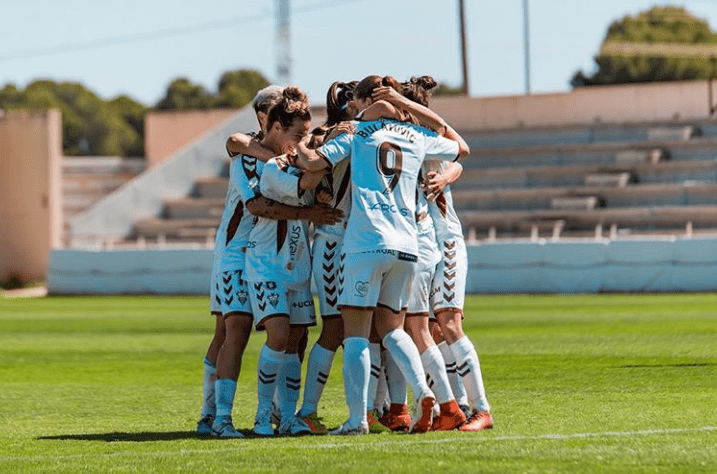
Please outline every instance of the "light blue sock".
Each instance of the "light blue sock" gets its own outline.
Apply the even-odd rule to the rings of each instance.
[[[349,337],[344,340],[344,366],[343,370],[345,391],[347,404],[349,408],[349,416],[348,425],[356,428],[359,424],[367,422],[367,407],[368,385],[370,373],[370,364],[369,343],[368,339],[360,337]]]
[[[326,349],[317,343],[313,347],[309,355],[307,363],[307,372],[302,407],[299,412],[300,417],[306,416],[312,413],[316,413],[318,409],[318,404],[330,372],[335,352]]]
[[[201,418],[204,418],[208,416],[214,417],[216,413],[215,392],[216,366],[205,357],[203,364],[204,369],[203,372],[203,402],[201,412]]]
[[[295,415],[300,392],[301,378],[301,364],[298,354],[294,353],[290,354],[283,354],[283,361],[281,373],[277,387],[279,394],[281,417]]]
[[[217,379],[215,382],[216,404],[216,419],[224,417],[231,417],[237,384],[237,382],[231,379],[226,378],[222,379]]]

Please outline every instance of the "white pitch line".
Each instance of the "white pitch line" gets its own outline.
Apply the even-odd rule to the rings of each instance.
[[[475,434],[441,439],[419,439],[419,436],[397,435],[391,440],[367,443],[353,443],[352,440],[366,439],[362,437],[343,437],[347,441],[343,443],[332,443],[313,445],[293,445],[292,449],[330,449],[339,448],[372,449],[377,446],[398,445],[424,445],[450,443],[454,443],[458,441],[467,441],[485,443],[507,441],[556,440],[620,437],[666,435],[687,433],[717,431],[717,426],[704,426],[706,427],[620,431],[615,431],[556,434],[548,434],[525,436],[480,437]],[[67,460],[91,457],[156,457],[184,455],[216,454],[226,452],[236,452],[237,445],[243,443],[251,443],[255,440],[235,440],[230,447],[219,449],[176,450],[172,451],[148,452],[124,451],[109,453],[101,453],[49,456],[1,456],[0,461],[4,462],[15,461],[33,462]],[[261,441],[270,441],[265,438]]]

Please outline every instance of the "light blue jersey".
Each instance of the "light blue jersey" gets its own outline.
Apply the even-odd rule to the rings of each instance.
[[[358,123],[354,134],[344,134],[328,142],[316,151],[334,167],[343,160],[351,157],[352,204],[342,251],[347,254],[378,250],[395,250],[417,256],[417,232],[415,218],[416,201],[415,197],[418,174],[424,159],[454,161],[458,156],[458,143],[420,126],[392,120],[380,120]]]

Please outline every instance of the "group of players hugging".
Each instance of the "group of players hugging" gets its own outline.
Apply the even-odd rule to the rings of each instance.
[[[311,114],[307,97],[299,88],[270,86],[258,92],[252,103],[261,129],[257,134],[232,134],[226,144],[230,159],[230,177],[224,212],[216,236],[210,307],[216,319],[214,335],[204,359],[204,399],[197,432],[222,437],[242,438],[231,417],[242,358],[253,327],[267,334],[258,359],[258,402],[253,433],[264,436],[279,435],[329,434],[354,435],[385,431],[421,433],[431,430],[479,431],[494,426],[475,348],[462,329],[467,259],[461,225],[453,208],[449,185],[459,178],[463,169],[455,160],[470,153],[467,144],[444,120],[428,108],[428,96],[437,83],[427,75],[401,83],[392,77],[369,76],[360,81],[333,83],[327,94],[326,123],[310,131]],[[344,353],[343,376],[349,418],[329,432],[316,411],[337,350],[342,345]],[[308,328],[317,324],[311,285],[313,275],[323,325],[320,336],[309,352],[302,407],[297,411]],[[413,417],[408,413],[408,385],[414,398]]]

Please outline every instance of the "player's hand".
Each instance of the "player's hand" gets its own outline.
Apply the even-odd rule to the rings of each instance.
[[[317,202],[321,204],[328,205],[331,203],[332,198],[332,194],[327,191],[323,189],[319,191],[316,194],[315,198]]]
[[[372,99],[375,101],[384,100],[398,107],[406,104],[407,99],[397,91],[391,87],[386,86],[382,86],[375,89],[372,94]]]
[[[446,186],[449,184],[447,179],[445,175],[432,171],[426,174],[426,178],[427,177],[425,185],[427,197],[430,200],[435,200],[437,196],[441,194]]]
[[[349,122],[340,122],[337,126],[332,129],[324,141],[328,141],[344,133],[351,134],[355,133],[355,126]]]
[[[303,208],[302,213],[305,219],[316,224],[327,225],[335,224],[341,221],[344,215],[342,210],[329,207],[322,204],[315,204],[315,205]]]

